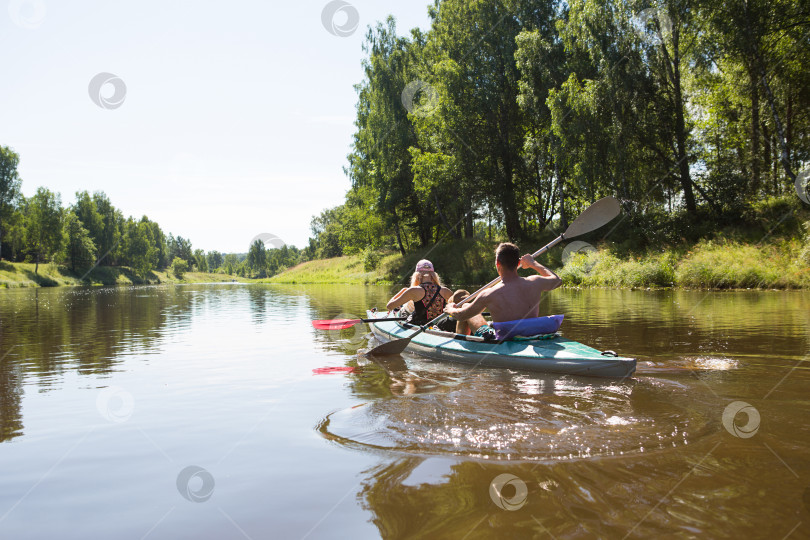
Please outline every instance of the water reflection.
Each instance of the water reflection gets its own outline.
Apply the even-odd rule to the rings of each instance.
[[[70,369],[81,375],[103,375],[111,373],[123,358],[134,355],[152,354],[158,349],[165,334],[178,332],[187,327],[200,304],[200,299],[190,288],[164,287],[63,288],[4,291],[0,297],[0,406],[2,410],[2,441],[24,434],[21,407],[22,386],[31,380],[35,382],[40,393],[58,388],[65,373]]]
[[[360,405],[331,413],[318,426],[319,431],[329,439],[350,447],[428,455],[454,455],[491,460],[544,462],[623,455],[671,449],[693,443],[711,431],[719,401],[710,395],[697,399],[684,396],[682,385],[661,379],[647,380],[608,381],[590,378],[547,376],[498,370],[455,369],[446,371],[435,365],[422,367],[367,370],[350,381],[350,388],[364,399],[377,398]]]
[[[631,381],[562,377],[442,364],[410,355],[377,361],[356,354],[366,344],[367,324],[337,334],[315,331],[309,321],[363,312],[386,301],[394,287],[237,285],[5,291],[0,292],[0,436],[16,444],[1,445],[5,477],[2,513],[14,509],[3,523],[3,536],[143,537],[170,508],[178,508],[155,528],[154,537],[241,535],[211,503],[222,506],[251,537],[273,529],[285,536],[302,537],[318,523],[323,509],[323,530],[365,538],[369,530],[351,528],[371,520],[383,537],[625,537],[783,537],[801,522],[794,536],[807,535],[808,514],[801,500],[810,478],[807,370],[809,294],[803,293],[743,293],[588,291],[555,291],[544,300],[545,311],[566,313],[565,336],[594,346],[640,357],[638,373]],[[179,470],[193,463],[213,471],[218,489],[208,506],[187,504],[173,484]],[[745,401],[759,412],[762,424],[752,438],[735,437],[723,423],[724,410],[732,401]],[[501,474],[512,474],[527,485],[526,505],[512,512],[493,502],[489,486]],[[67,514],[84,527],[59,531],[60,522],[34,521],[42,512]],[[314,376],[312,371],[325,366],[356,368],[350,373]],[[56,462],[54,476],[17,504]],[[98,478],[108,478],[111,489],[98,491]],[[109,409],[96,410],[103,396]]]
[[[735,458],[737,449],[716,435],[693,447],[654,456],[639,456],[629,459],[586,460],[559,465],[527,464],[502,465],[440,458],[408,457],[384,461],[365,471],[358,495],[383,538],[436,537],[497,538],[568,538],[735,537],[783,537],[797,526],[800,537],[807,532],[801,500],[801,484],[794,489],[785,489],[788,472],[775,469],[764,451],[751,460]],[[505,474],[527,488],[513,511],[498,505],[490,487],[496,477]],[[500,494],[508,500],[516,496],[515,487]]]

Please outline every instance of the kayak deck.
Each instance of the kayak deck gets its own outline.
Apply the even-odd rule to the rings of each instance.
[[[581,343],[559,336],[547,339],[520,340],[497,342],[478,341],[474,338],[453,333],[427,330],[410,341],[406,350],[431,359],[476,365],[553,373],[622,378],[632,376],[636,367],[636,359],[615,356],[610,353],[605,353]],[[374,335],[379,341],[386,342],[411,336],[418,327],[396,321],[369,322]],[[383,318],[385,313],[368,311],[368,318]]]

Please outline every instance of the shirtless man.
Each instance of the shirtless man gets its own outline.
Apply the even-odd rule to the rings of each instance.
[[[481,313],[487,308],[494,322],[503,322],[538,317],[541,292],[555,290],[561,283],[561,279],[553,272],[535,261],[531,255],[527,254],[521,257],[518,247],[510,243],[501,243],[496,250],[496,268],[503,282],[480,293],[474,300],[459,307],[452,303],[445,306],[445,312],[459,320],[465,320]],[[523,278],[517,274],[518,268],[532,268],[539,274]]]

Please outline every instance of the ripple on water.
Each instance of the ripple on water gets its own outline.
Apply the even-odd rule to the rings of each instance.
[[[644,381],[605,382],[582,378],[517,375],[495,375],[483,372],[460,383],[450,391],[385,398],[331,413],[317,427],[324,436],[342,445],[361,448],[427,455],[446,454],[493,460],[553,461],[618,456],[676,448],[689,444],[711,431],[712,409],[689,401],[678,386]]]

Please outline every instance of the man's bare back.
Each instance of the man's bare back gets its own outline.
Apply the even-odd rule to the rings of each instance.
[[[503,282],[481,293],[472,301],[460,307],[449,305],[445,308],[446,312],[460,320],[464,320],[482,312],[487,308],[494,322],[502,322],[537,317],[539,313],[539,305],[542,292],[551,290],[559,286],[561,282],[560,278],[551,271],[538,263],[529,255],[524,255],[519,262],[518,268],[532,268],[539,274],[524,278],[517,275],[517,269],[511,269],[498,266],[498,270]]]

